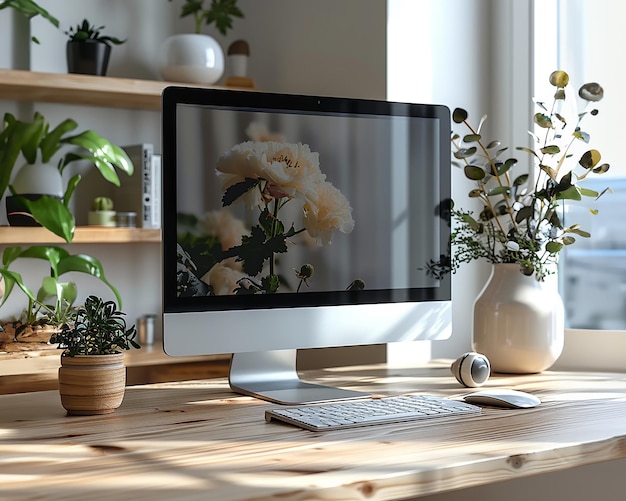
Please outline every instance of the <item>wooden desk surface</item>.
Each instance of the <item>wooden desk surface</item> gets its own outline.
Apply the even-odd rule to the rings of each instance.
[[[0,396],[0,499],[116,499],[189,499],[374,500],[412,497],[626,457],[626,374],[572,373],[546,373],[538,375],[492,377],[486,386],[516,387],[539,395],[544,404],[531,410],[485,409],[482,415],[456,420],[397,424],[319,433],[264,421],[264,410],[273,405],[230,393],[223,379],[129,387],[122,407],[113,415],[94,417],[66,417],[55,391]],[[385,394],[421,391],[458,397],[466,392],[451,377],[446,365],[395,371],[381,367],[338,369],[315,373],[318,381]]]

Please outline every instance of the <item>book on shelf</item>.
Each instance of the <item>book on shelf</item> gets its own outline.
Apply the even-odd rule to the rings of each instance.
[[[122,180],[121,186],[114,189],[112,198],[116,212],[135,212],[137,216],[137,227],[144,228],[160,228],[161,224],[160,207],[161,176],[160,171],[160,155],[154,153],[154,146],[150,143],[143,143],[123,147],[134,165],[135,171],[131,177]]]

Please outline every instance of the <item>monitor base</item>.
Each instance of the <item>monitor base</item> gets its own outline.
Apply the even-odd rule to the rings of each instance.
[[[297,350],[281,350],[277,351],[242,353],[233,354],[230,367],[229,382],[231,389],[235,392],[252,396],[275,403],[290,405],[308,404],[369,397],[368,393],[308,383],[301,380],[296,370],[296,356]]]

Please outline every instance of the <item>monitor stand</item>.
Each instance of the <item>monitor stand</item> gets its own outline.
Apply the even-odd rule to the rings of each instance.
[[[296,370],[296,356],[297,350],[280,350],[263,352],[237,353],[233,354],[230,366],[229,381],[231,389],[235,392],[252,396],[275,403],[291,405],[300,404],[307,404],[369,397],[368,393],[343,389],[308,383],[301,380]]]

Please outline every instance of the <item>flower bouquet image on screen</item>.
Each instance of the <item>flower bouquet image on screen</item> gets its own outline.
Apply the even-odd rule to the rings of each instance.
[[[364,291],[387,291],[387,300],[397,300],[409,290],[438,287],[438,281],[424,271],[424,265],[440,255],[442,242],[432,238],[442,223],[435,209],[440,201],[436,185],[438,160],[431,157],[433,149],[411,141],[412,134],[437,140],[437,123],[424,119],[382,116],[321,115],[216,109],[191,105],[178,110],[177,187],[177,297],[306,294],[337,292],[333,301],[350,302],[349,296]],[[430,184],[434,188],[412,199],[411,192],[416,184]]]

